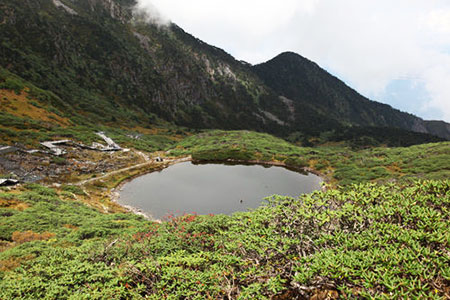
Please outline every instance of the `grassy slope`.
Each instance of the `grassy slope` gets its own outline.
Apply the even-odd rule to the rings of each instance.
[[[298,167],[308,166],[320,172],[329,179],[330,183],[338,183],[343,185],[368,181],[378,181],[383,182],[395,180],[405,180],[413,178],[428,179],[435,179],[450,178],[450,142],[419,145],[403,148],[388,148],[384,147],[372,148],[355,151],[348,147],[338,144],[311,148],[299,147],[285,141],[266,134],[243,131],[210,131],[182,140],[171,153],[176,155],[187,154],[192,154],[193,158],[200,160],[217,160],[234,159],[284,162],[287,166]]]
[[[105,123],[99,123],[83,113],[77,112],[70,108],[57,96],[51,92],[43,90],[0,67],[0,144],[13,144],[18,143],[27,147],[38,147],[39,142],[56,139],[63,139],[67,138],[88,144],[102,141],[94,132],[105,131],[111,137],[115,139],[125,147],[131,146],[137,149],[149,151],[156,151],[172,145],[189,130],[180,128],[159,120],[145,128],[141,127],[138,122],[131,121],[124,123],[117,122]],[[137,135],[141,136],[139,140],[129,137]]]

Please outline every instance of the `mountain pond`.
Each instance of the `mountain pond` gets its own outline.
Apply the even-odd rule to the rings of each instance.
[[[320,189],[322,181],[320,177],[310,173],[304,174],[276,166],[247,165],[209,164],[194,164],[190,162],[186,162],[173,165],[160,171],[151,173],[138,177],[127,183],[122,187],[118,201],[120,205],[130,206],[139,210],[155,219],[162,219],[170,215],[197,214],[231,214],[238,211],[245,211],[252,208],[256,208],[264,203],[264,198],[275,194],[280,195],[296,197],[303,193],[308,193]]]

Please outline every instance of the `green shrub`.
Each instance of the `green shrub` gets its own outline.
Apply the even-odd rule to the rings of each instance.
[[[25,87],[22,82],[16,79],[11,78],[7,78],[4,82],[0,83],[0,89],[7,89],[15,91],[16,94],[20,94],[21,92],[24,88]]]
[[[63,185],[62,188],[62,190],[68,192],[78,195],[86,195],[82,188],[78,186],[74,185]]]

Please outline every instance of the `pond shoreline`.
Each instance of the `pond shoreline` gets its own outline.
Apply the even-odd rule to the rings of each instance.
[[[137,178],[154,172],[158,172],[163,170],[173,165],[180,163],[192,161],[191,155],[186,157],[178,158],[174,159],[170,159],[161,163],[161,164],[154,168],[152,168],[147,171],[142,172],[129,177],[122,181],[116,186],[110,190],[110,200],[115,203],[124,208],[128,211],[137,215],[143,216],[146,219],[155,222],[159,223],[163,222],[159,219],[157,219],[138,208],[123,204],[119,204],[120,192],[124,185]]]
[[[192,163],[197,164],[219,163],[235,165],[241,164],[242,165],[253,165],[272,166],[276,166],[285,168],[289,170],[297,172],[302,174],[306,174],[310,173],[320,177],[324,181],[322,182],[328,183],[327,177],[323,174],[312,168],[308,167],[297,167],[287,164],[283,162],[275,161],[248,160],[229,159],[223,160],[201,160],[191,159]]]
[[[280,167],[306,175],[309,174],[313,174],[321,178],[323,182],[327,182],[324,176],[312,168],[306,167],[296,167],[288,165],[283,162],[273,161],[245,160],[230,159],[224,160],[195,160],[190,156],[178,158],[165,161],[156,167],[132,176],[122,181],[115,187],[110,190],[110,200],[124,208],[128,211],[137,215],[143,216],[146,219],[155,222],[161,223],[162,219],[158,219],[138,208],[128,205],[119,203],[120,193],[126,184],[137,178],[157,171],[159,172],[171,166],[176,164],[190,161],[194,164],[210,164],[210,163],[230,165],[249,165],[274,166]]]

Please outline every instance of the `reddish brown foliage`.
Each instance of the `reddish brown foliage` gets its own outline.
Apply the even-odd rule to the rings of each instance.
[[[12,240],[16,243],[21,244],[32,241],[39,240],[47,240],[55,236],[55,234],[50,232],[36,233],[32,231],[19,232],[17,231],[12,233]]]

